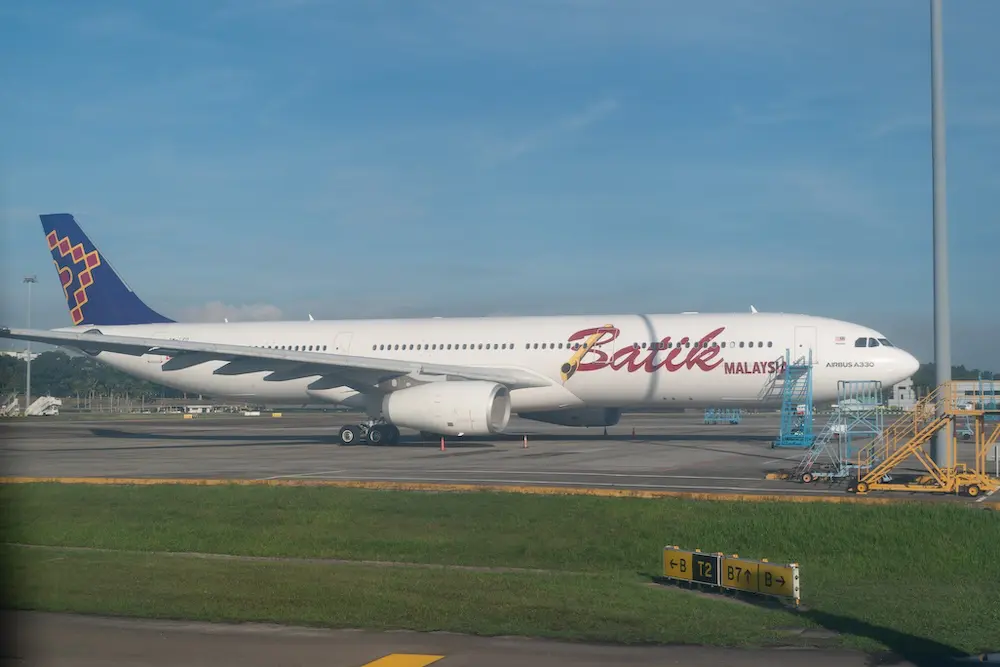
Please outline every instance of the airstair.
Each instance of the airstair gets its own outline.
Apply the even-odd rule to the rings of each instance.
[[[812,354],[811,349],[807,357],[801,357],[792,362],[789,350],[782,361],[784,373],[780,383],[781,411],[780,431],[777,439],[772,443],[772,447],[795,448],[811,447],[815,441],[813,430],[813,411]]]
[[[15,415],[19,412],[20,406],[17,394],[10,394],[5,401],[0,407],[0,417],[6,417]]]
[[[32,403],[24,412],[25,416],[49,416],[58,414],[59,408],[62,404],[62,400],[51,396],[41,396]]]
[[[790,477],[806,484],[819,479],[847,479],[858,470],[857,457],[860,451],[883,436],[884,428],[884,414],[882,408],[882,386],[880,381],[839,381],[838,386],[838,400],[829,419],[813,445],[809,448]]]
[[[917,403],[911,413],[902,417],[885,429],[882,435],[858,453],[856,467],[859,476],[849,485],[848,490],[861,494],[876,490],[951,493],[963,493],[974,496],[1000,489],[1000,480],[990,477],[986,469],[987,454],[1000,440],[1000,423],[990,423],[995,416],[1000,415],[1000,407],[986,395],[968,396],[958,390],[957,382],[949,382],[940,386]],[[938,466],[924,447],[941,429],[967,417],[971,420],[973,433],[973,461],[971,465],[958,462],[958,442],[954,436],[950,437],[946,465]],[[903,481],[887,481],[889,473],[914,458],[927,473]]]

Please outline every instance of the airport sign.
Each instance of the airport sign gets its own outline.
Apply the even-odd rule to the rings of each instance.
[[[798,564],[782,564],[769,562],[766,558],[759,560],[740,558],[737,554],[726,556],[720,553],[704,553],[699,550],[683,550],[676,546],[666,546],[663,552],[663,577],[670,579],[708,585],[720,588],[774,597],[792,599],[797,606],[800,601],[800,581]]]

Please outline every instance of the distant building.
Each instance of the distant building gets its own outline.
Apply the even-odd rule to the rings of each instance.
[[[891,409],[902,410],[907,411],[912,410],[917,400],[916,393],[912,377],[894,385],[890,396],[887,401],[887,407]]]
[[[1,355],[13,357],[26,361],[27,361],[28,357],[28,351],[17,351],[5,350],[0,352]],[[35,360],[39,355],[41,353],[35,352],[31,352],[30,356],[31,360]]]
[[[956,389],[958,402],[962,404],[962,397],[968,397],[968,403],[977,404],[982,402],[1000,404],[1000,380],[955,380],[954,384]],[[918,397],[912,379],[907,379],[893,386],[891,395],[887,402],[887,406],[891,409],[911,410],[917,401]]]

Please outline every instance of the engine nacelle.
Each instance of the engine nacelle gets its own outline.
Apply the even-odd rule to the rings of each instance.
[[[508,388],[496,383],[483,381],[436,381],[392,392],[383,398],[382,415],[388,421],[396,425],[444,435],[486,435],[497,433],[507,427],[511,414],[511,403]]]
[[[518,416],[523,418],[557,425],[587,427],[592,426],[613,426],[619,423],[621,415],[621,410],[614,408],[575,408],[577,409],[528,412],[519,412]]]

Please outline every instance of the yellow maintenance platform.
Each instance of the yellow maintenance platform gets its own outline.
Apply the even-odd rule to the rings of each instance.
[[[912,411],[885,428],[881,436],[858,453],[858,476],[848,487],[849,491],[861,494],[876,490],[951,493],[962,493],[973,497],[1000,489],[1000,480],[987,474],[987,453],[997,444],[1000,437],[1000,420],[1000,410],[994,396],[971,396],[957,388],[957,383],[949,382],[940,386],[917,403]],[[967,417],[973,426],[974,455],[971,464],[958,462],[958,444],[952,428],[946,466],[938,467],[924,447],[941,429]],[[889,473],[913,457],[922,465],[926,473],[911,480],[896,482],[890,481]]]

